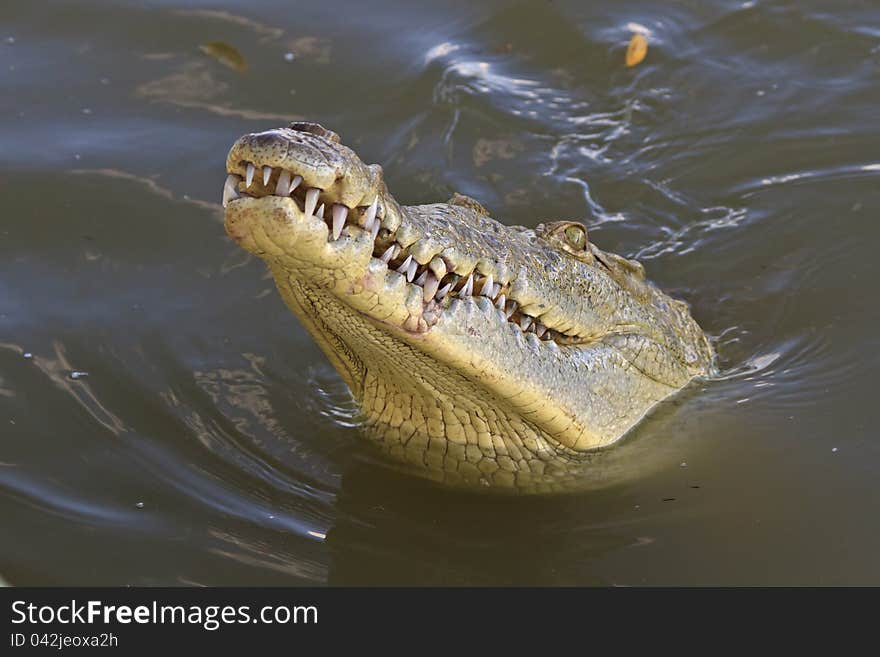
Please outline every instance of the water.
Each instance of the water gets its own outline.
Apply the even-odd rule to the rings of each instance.
[[[880,584],[880,551],[876,254],[880,241],[880,9],[868,2],[665,2],[383,3],[109,2],[4,3],[0,9],[0,198],[0,518],[0,577],[17,584]],[[224,237],[219,204],[226,149],[239,134],[280,125],[294,118],[314,119],[339,132],[367,161],[383,163],[390,188],[404,204],[445,200],[456,190],[478,198],[501,220],[532,226],[545,219],[583,218],[599,246],[642,259],[652,279],[693,304],[693,313],[717,342],[722,374],[663,405],[594,474],[601,484],[577,494],[532,498],[491,497],[451,491],[388,470],[359,437],[355,409],[335,372],[279,300],[263,267]],[[623,65],[625,47],[634,30],[648,35],[648,57],[632,70]],[[233,45],[248,67],[243,72],[199,50],[215,40]]]

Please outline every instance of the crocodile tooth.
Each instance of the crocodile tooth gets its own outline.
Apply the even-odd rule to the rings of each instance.
[[[223,189],[222,200],[222,205],[225,209],[228,205],[229,201],[238,198],[236,191],[225,184]]]
[[[494,296],[490,293],[494,290],[494,284],[493,277],[490,273],[486,279],[480,291],[480,295],[485,296],[492,298]]]
[[[466,282],[459,292],[459,296],[463,298],[473,295],[473,274],[471,273],[468,277]]]
[[[431,300],[437,292],[439,285],[439,281],[434,274],[427,270],[423,275],[425,278],[423,285],[424,295],[424,299],[426,302]]]
[[[249,162],[246,168],[246,175],[245,179],[246,183],[246,188],[250,187],[252,183],[255,170],[255,166]]]
[[[395,242],[393,245],[395,250],[394,251],[394,255],[393,253],[392,259],[398,257],[402,250],[402,248],[399,244]]]
[[[536,322],[534,326],[534,330],[537,336],[540,338],[544,335],[547,330],[546,326],[539,322]]]
[[[324,219],[325,205],[326,204],[322,203],[321,204],[315,212],[314,216],[322,220]]]
[[[290,193],[288,191],[290,184],[290,174],[287,170],[282,170],[277,181],[275,191],[275,195],[280,196],[286,196]]]
[[[521,329],[524,331],[528,330],[532,323],[532,319],[530,316],[523,314],[520,318],[519,324]]]
[[[495,303],[496,308],[499,310],[504,311],[506,301],[506,297],[502,294],[503,295],[499,295]]]
[[[334,204],[332,210],[333,223],[332,232],[333,238],[334,240],[338,239],[341,234],[348,213],[348,209],[345,205],[339,204]]]
[[[263,186],[267,186],[273,170],[271,166],[265,165],[262,170],[263,174]]]
[[[517,309],[517,305],[515,301],[511,300],[507,302],[507,306],[505,310],[505,314],[508,320]]]
[[[287,193],[289,195],[298,187],[303,180],[301,176],[297,175],[291,179]]]
[[[229,174],[224,184],[222,199],[222,203],[224,208],[227,206],[229,201],[239,197],[236,187],[241,178],[234,174]]]
[[[318,196],[321,190],[315,188],[311,188],[307,190],[305,197],[305,203],[304,210],[307,218],[312,216],[318,200]]]
[[[377,211],[378,207],[378,195],[372,203],[368,208],[365,215],[365,227],[370,230],[373,222],[376,218]]]
[[[494,283],[492,291],[490,295],[489,294],[490,298],[496,298],[498,295],[501,289],[501,285],[498,283]]]
[[[449,292],[453,288],[453,283],[448,283],[438,290],[435,296],[438,301],[442,300]]]
[[[396,270],[396,272],[402,274],[406,274],[412,261],[412,257],[410,254]]]
[[[381,260],[387,265],[392,258],[395,247],[392,243],[381,256]]]
[[[371,231],[371,236],[373,241],[375,241],[382,223],[377,219],[375,219],[372,226]]]
[[[418,267],[419,263],[410,256],[409,257],[411,260],[409,267],[406,274],[408,282],[412,282]]]
[[[416,278],[414,282],[416,285],[423,286],[426,281],[427,277],[427,271],[425,271],[417,278]]]

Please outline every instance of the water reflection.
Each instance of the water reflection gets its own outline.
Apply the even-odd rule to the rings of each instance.
[[[81,0],[45,13],[32,2],[8,6],[2,44],[8,88],[2,132],[6,208],[0,226],[0,420],[5,428],[0,461],[0,504],[9,536],[3,545],[4,578],[14,583],[166,584],[463,583],[578,584],[877,583],[876,464],[874,380],[878,362],[874,260],[878,242],[877,39],[876,8],[852,4],[830,12],[811,3],[702,3],[583,6],[577,3],[528,1],[511,5],[311,4],[291,13],[283,2],[192,10],[170,0],[113,6]],[[582,219],[599,246],[644,260],[651,279],[687,301],[718,347],[719,373],[661,406],[618,446],[595,456],[585,492],[534,499],[461,494],[397,473],[359,438],[357,408],[324,357],[279,301],[263,267],[227,241],[218,222],[223,156],[237,134],[276,126],[298,117],[319,120],[340,133],[367,161],[383,163],[389,187],[403,203],[441,202],[457,191],[476,197],[504,222],[533,226],[546,219]],[[218,41],[233,45],[249,65],[243,74],[207,57],[198,46]],[[627,41],[634,31],[649,36],[649,56],[635,69],[622,66]]]

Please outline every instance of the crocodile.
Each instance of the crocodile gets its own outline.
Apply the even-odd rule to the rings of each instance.
[[[360,406],[363,432],[392,459],[443,483],[546,492],[577,476],[594,452],[620,440],[655,406],[713,368],[714,352],[684,301],[672,299],[647,280],[641,263],[598,249],[580,221],[552,221],[528,228],[500,223],[476,200],[456,193],[448,202],[402,207],[387,189],[380,165],[366,165],[334,132],[315,123],[295,122],[286,127],[243,135],[229,149],[223,193],[226,232],[239,246],[265,261],[281,296],[342,377]]]

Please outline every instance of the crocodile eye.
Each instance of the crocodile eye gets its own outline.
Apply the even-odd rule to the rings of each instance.
[[[585,250],[587,242],[587,233],[584,227],[576,224],[572,224],[565,228],[564,233],[565,239],[569,246],[576,251],[581,251]]]

